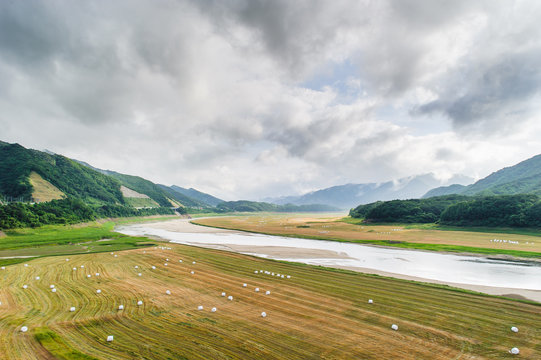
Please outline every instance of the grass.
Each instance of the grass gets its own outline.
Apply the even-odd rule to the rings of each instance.
[[[541,258],[541,232],[530,229],[518,229],[515,233],[510,229],[494,229],[490,232],[475,228],[461,229],[438,227],[428,225],[408,224],[364,224],[357,219],[345,218],[337,216],[310,214],[266,214],[238,217],[234,216],[219,218],[197,219],[191,222],[201,225],[236,230],[283,236],[377,245],[411,249],[492,255],[502,255],[529,258]],[[490,241],[494,239],[503,239],[518,243],[504,243]]]
[[[65,194],[53,185],[44,179],[36,172],[32,171],[29,176],[29,180],[33,188],[32,196],[36,201],[43,202],[50,201],[56,199],[60,199],[65,198]]]
[[[150,208],[159,207],[160,205],[155,201],[149,198],[148,198],[127,197],[125,199],[126,204],[133,207],[140,208]]]
[[[408,359],[431,358],[435,359],[512,358],[508,351],[513,346],[520,348],[522,359],[538,359],[541,354],[541,306],[432,285],[307,265],[268,260],[244,255],[181,245],[168,244],[169,249],[156,247],[119,252],[117,258],[103,252],[71,256],[69,263],[58,257],[45,257],[31,261],[28,267],[13,265],[0,272],[0,354],[11,359],[180,359],[374,359],[393,358]],[[290,280],[254,273],[254,269],[292,275]],[[219,295],[222,291],[234,296],[233,302]],[[23,324],[30,329],[26,335],[17,331]],[[521,330],[517,335],[509,330],[515,325]],[[49,284],[56,284],[57,293],[50,292]],[[390,330],[391,323],[400,326],[397,332]],[[108,335],[114,335],[114,342],[105,342]],[[118,304],[124,304],[125,310],[117,311]],[[263,310],[269,315],[264,319],[259,315]],[[70,306],[76,306],[76,312],[68,312]],[[137,300],[143,300],[143,306],[136,306]],[[204,311],[197,311],[198,305],[204,305]],[[262,292],[254,293],[254,287],[259,287]],[[172,295],[165,295],[165,289],[171,290]],[[22,289],[22,284],[29,284],[29,289]],[[163,265],[166,258],[170,259],[167,267]],[[375,304],[369,305],[367,299],[373,299]],[[209,312],[215,305],[217,312]]]

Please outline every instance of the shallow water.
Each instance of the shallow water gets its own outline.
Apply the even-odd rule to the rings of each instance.
[[[328,241],[303,239],[245,233],[195,233],[170,231],[151,227],[144,224],[137,224],[118,227],[116,231],[129,235],[141,235],[157,236],[172,242],[193,245],[213,244],[218,245],[237,245],[252,246],[251,250],[245,253],[269,258],[299,262],[316,265],[366,268],[432,280],[447,282],[519,289],[541,290],[541,263],[502,260],[480,257],[456,255],[400,249],[386,248]],[[296,248],[326,250],[344,254],[348,258],[302,258],[271,255],[264,252],[266,246],[274,246]]]

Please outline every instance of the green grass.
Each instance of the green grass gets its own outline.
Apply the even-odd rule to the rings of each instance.
[[[58,359],[67,360],[97,360],[96,358],[82,353],[74,349],[64,342],[62,338],[57,334],[49,329],[45,327],[40,327],[35,329],[34,334],[37,341],[53,356]]]

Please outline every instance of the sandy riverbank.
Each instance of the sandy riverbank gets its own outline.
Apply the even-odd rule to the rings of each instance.
[[[226,244],[219,245],[215,244],[198,244],[204,247],[248,254],[265,253],[268,258],[278,259],[289,258],[305,259],[320,258],[338,258],[347,259],[348,255],[327,250],[297,248],[293,247],[267,246],[253,246]],[[374,274],[408,280],[447,285],[455,287],[493,295],[498,295],[521,299],[527,299],[541,302],[541,291],[476,285],[448,282],[434,280],[377,270],[369,268],[357,267],[334,266],[332,267],[341,268],[366,273]],[[165,221],[145,224],[145,226],[174,232],[193,233],[239,233],[241,232],[230,230],[213,228],[192,224],[186,219],[176,219],[178,220]]]

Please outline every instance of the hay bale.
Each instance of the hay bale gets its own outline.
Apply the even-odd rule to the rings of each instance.
[[[112,342],[114,338],[113,337],[112,335],[109,335],[106,340],[108,342]]]
[[[203,306],[201,305],[199,305],[197,309],[199,310],[203,310]]]
[[[55,288],[54,287],[51,291],[54,293],[56,293],[57,289]]]
[[[98,294],[102,293],[101,292],[101,290],[99,289],[95,292]]]
[[[154,270],[155,268],[156,270],[156,266],[155,266],[150,267]]]
[[[373,304],[373,300],[371,299],[369,299],[368,302],[369,304]]]
[[[124,310],[124,306],[123,305],[119,305],[118,308],[118,310]]]
[[[396,331],[398,330],[398,326],[396,324],[392,324],[391,328]]]
[[[224,293],[223,291],[221,294],[222,297],[225,297],[226,295],[225,291]]]
[[[518,328],[514,326],[512,328],[511,326],[511,331],[517,333],[518,332]]]
[[[164,266],[167,266],[168,264],[169,263],[164,263]]]
[[[143,301],[141,300],[140,299],[137,303],[138,307],[139,306],[143,305]]]
[[[66,258],[65,261],[69,261],[69,258]]]
[[[258,271],[256,270],[253,272],[256,274],[258,274]]]
[[[28,327],[26,326],[22,326],[20,330],[22,332],[27,332],[28,331]]]
[[[194,262],[193,260],[192,264],[196,264],[195,260]]]
[[[142,276],[142,273],[138,273],[138,276]]]
[[[50,285],[51,290],[52,289],[55,288],[55,285]]]
[[[260,290],[260,289],[256,287],[255,290],[255,292],[259,292]]]
[[[74,266],[73,271],[76,271],[78,269],[75,267]]]
[[[192,275],[196,273],[193,271],[190,272]]]
[[[179,262],[180,263],[182,263],[184,261],[180,259]]]
[[[88,273],[87,278],[90,278],[92,276],[89,274]]]
[[[166,261],[169,262],[170,261],[169,258],[166,258]]]
[[[36,275],[35,280],[40,280],[40,278],[41,277],[37,276]]]
[[[289,275],[287,275],[287,279],[290,279],[292,277]]]
[[[164,292],[168,295],[171,295],[171,291],[170,290],[166,290],[166,292]]]
[[[117,255],[116,253],[114,256],[115,258],[119,256]]]
[[[83,268],[86,266],[82,265],[79,267]]]
[[[211,312],[216,312],[217,310],[216,306],[215,308],[214,306],[211,310]]]
[[[243,287],[247,287],[247,284],[245,283],[243,283]]]
[[[264,319],[267,315],[266,312],[262,312],[261,315]]]
[[[26,284],[22,286],[23,289],[27,289],[28,287]]]
[[[100,273],[95,273],[95,276],[100,276]]]
[[[69,311],[72,312],[73,312],[77,309],[76,308],[72,306],[73,307],[70,307]]]
[[[266,291],[265,295],[266,293],[266,295],[270,295],[270,291]]]
[[[137,269],[139,268],[138,265],[135,265],[134,268]]]
[[[514,355],[518,355],[520,352],[520,351],[517,347],[513,347],[510,351],[510,353]]]
[[[5,270],[5,266],[2,266],[1,269],[4,270]]]
[[[228,296],[228,300],[232,301],[233,300],[233,296],[229,295],[231,296]]]
[[[283,273],[281,276],[282,280],[284,277]]]
[[[24,264],[24,267],[28,267],[29,265],[28,264]]]

